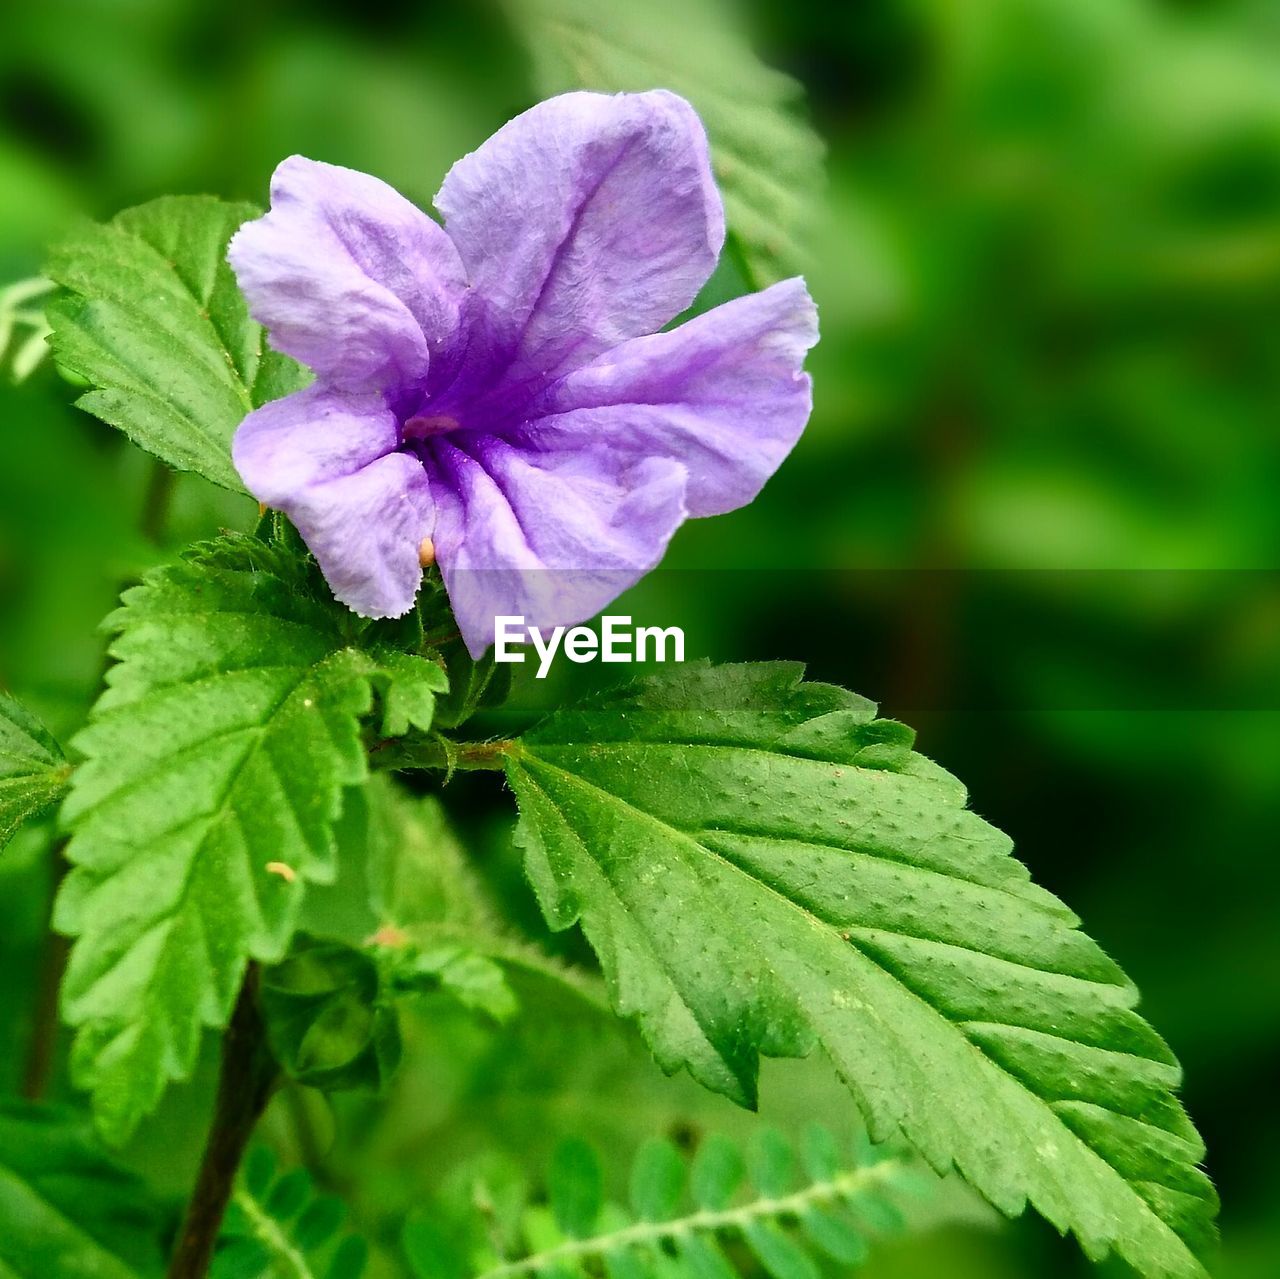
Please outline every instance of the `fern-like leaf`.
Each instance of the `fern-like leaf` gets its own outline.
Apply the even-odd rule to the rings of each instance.
[[[346,1210],[342,1201],[332,1195],[318,1195],[307,1171],[298,1168],[278,1176],[274,1156],[266,1148],[252,1151],[235,1190],[210,1272],[210,1279],[360,1279],[365,1270],[369,1250],[362,1236],[342,1230]]]
[[[660,1274],[666,1279],[728,1279],[761,1268],[774,1279],[816,1279],[821,1257],[847,1266],[866,1259],[870,1235],[900,1228],[899,1197],[918,1192],[919,1176],[902,1157],[868,1146],[852,1158],[826,1129],[814,1124],[806,1134],[800,1153],[774,1129],[762,1130],[746,1154],[723,1136],[711,1135],[688,1162],[669,1141],[655,1139],[642,1146],[631,1169],[629,1205],[603,1202],[600,1161],[587,1143],[566,1140],[554,1153],[547,1181],[548,1204],[525,1208],[515,1239],[504,1239],[491,1222],[478,1220],[460,1243],[428,1216],[411,1222],[405,1232],[405,1250],[416,1279],[521,1279],[525,1276],[639,1278]]]

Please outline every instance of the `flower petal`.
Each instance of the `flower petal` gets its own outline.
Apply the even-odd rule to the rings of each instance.
[[[514,119],[452,168],[435,200],[464,263],[474,292],[468,303],[473,349],[469,357],[476,381],[507,369],[506,385],[547,378],[587,361],[620,341],[657,330],[690,304],[714,267],[724,240],[724,210],[712,176],[705,132],[690,104],[667,91],[612,95],[578,92],[551,98]]]
[[[427,480],[419,459],[398,451],[398,423],[379,395],[352,396],[312,387],[263,406],[244,419],[233,441],[233,461],[252,494],[266,504],[284,511],[297,526],[338,600],[367,617],[399,617],[411,608],[422,577],[417,548],[431,532],[435,516]]]
[[[689,471],[687,502],[691,516],[708,516],[735,509],[751,501],[796,443],[811,413],[811,379],[801,371],[805,355],[818,339],[816,310],[802,279],[795,278],[721,305],[669,332],[634,339],[573,372],[546,393],[537,411],[543,415],[529,430],[543,448],[597,447],[601,440],[627,458],[665,457],[679,460]]]
[[[444,230],[384,182],[359,172],[294,156],[279,164],[271,183],[271,209],[266,215],[242,226],[231,241],[227,254],[255,319],[267,327],[274,346],[311,367],[323,380],[347,389],[361,389],[425,377],[430,353],[454,332],[465,279],[458,255]]]
[[[577,623],[593,615],[650,570],[660,559],[671,536],[685,516],[686,469],[670,459],[627,460],[601,445],[560,452],[523,447],[517,443],[463,433],[436,437],[424,444],[424,458],[437,513],[434,537],[437,557],[460,631],[473,656],[479,657],[493,641],[496,616],[523,616],[527,624],[544,628]]]

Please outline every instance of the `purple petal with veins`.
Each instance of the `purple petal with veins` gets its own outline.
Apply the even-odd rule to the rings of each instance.
[[[292,518],[339,599],[366,617],[400,616],[411,608],[421,579],[418,545],[429,537],[465,641],[477,658],[491,644],[497,615],[522,615],[531,626],[570,625],[592,616],[657,564],[683,519],[729,511],[750,501],[797,440],[810,413],[811,387],[802,362],[817,338],[816,310],[800,278],[724,304],[668,332],[657,331],[689,306],[715,266],[724,238],[724,219],[701,124],[689,104],[669,92],[566,94],[526,111],[452,168],[437,197],[443,228],[376,178],[294,156],[277,168],[269,213],[239,230],[227,254],[252,310],[276,346],[314,369],[315,385],[249,414],[234,437],[233,460],[251,493]]]

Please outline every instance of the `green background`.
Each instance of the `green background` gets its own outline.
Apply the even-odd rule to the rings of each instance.
[[[1204,1131],[1224,1203],[1221,1275],[1236,1279],[1280,1273],[1280,1130],[1274,1096],[1280,1034],[1280,840],[1280,8],[1271,0],[1219,4],[1096,0],[865,0],[841,6],[773,0],[745,11],[758,48],[805,86],[808,112],[827,145],[828,187],[810,234],[808,278],[822,315],[813,422],[795,453],[752,508],[682,530],[663,569],[634,594],[636,615],[687,627],[691,656],[799,658],[919,728],[921,748],[966,779],[978,811],[1012,833],[1037,879],[1064,897],[1144,989],[1146,1012],[1185,1062],[1187,1104]],[[486,5],[45,0],[6,5],[0,23],[0,285],[38,273],[45,244],[77,213],[101,217],[161,193],[202,191],[263,202],[271,168],[293,151],[373,172],[426,206],[449,164],[538,96],[525,53],[504,13]],[[344,1102],[328,1167],[377,1243],[400,1211],[444,1195],[489,1147],[536,1166],[555,1133],[589,1136],[610,1152],[688,1125],[749,1129],[750,1121],[658,1074],[626,1036],[551,1005],[512,1032],[477,1028],[424,1011],[390,1109]],[[142,521],[150,465],[111,430],[69,407],[74,393],[46,364],[20,386],[0,377],[0,680],[65,732],[81,721],[103,666],[99,622],[121,585],[189,539],[253,520],[252,505],[183,478],[158,539]],[[1037,1222],[1001,1226],[959,1203],[960,1223],[882,1246],[866,1274],[964,1279],[1085,1274],[1086,1263]],[[0,1088],[19,1089],[36,1007],[49,873],[46,833],[31,833],[0,864]],[[172,1096],[128,1155],[169,1194],[179,1195],[191,1171],[208,1091],[208,1072]],[[470,778],[453,789],[461,820],[515,920],[531,919],[494,783]],[[842,1104],[820,1065],[781,1063],[765,1071],[764,1108],[781,1124]],[[526,718],[591,670],[522,689],[508,718]],[[286,1151],[297,1134],[274,1112],[267,1130]],[[322,1146],[333,1122],[313,1106]]]

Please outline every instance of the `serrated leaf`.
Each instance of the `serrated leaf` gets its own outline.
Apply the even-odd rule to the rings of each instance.
[[[383,693],[384,710],[382,732],[386,738],[402,737],[412,727],[424,732],[431,729],[437,695],[448,692],[449,681],[442,667],[437,663],[417,654],[394,651],[379,655],[378,681]]]
[[[553,928],[579,921],[601,958],[618,1012],[635,1016],[664,1068],[687,1067],[704,1085],[753,1104],[759,1055],[798,1056],[822,1044],[857,1099],[877,1140],[901,1130],[940,1172],[954,1165],[998,1208],[1012,1216],[1029,1202],[1095,1258],[1113,1249],[1148,1276],[1203,1276],[1195,1252],[1211,1237],[1216,1198],[1198,1165],[1204,1146],[1175,1097],[1180,1070],[1166,1045],[1134,1010],[1136,990],[1057,899],[1032,884],[1005,837],[965,807],[966,794],[956,779],[915,754],[903,758],[869,703],[832,686],[803,683],[797,666],[692,667],[656,677],[548,719],[508,750],[508,776],[520,803],[528,872]]]
[[[136,1177],[110,1159],[94,1142],[89,1122],[71,1110],[15,1101],[0,1102],[0,1273],[8,1279],[142,1279],[162,1273],[161,1239],[165,1228],[162,1215]]]
[[[306,931],[356,946],[374,942],[386,952],[381,965],[391,983],[410,991],[443,991],[464,1005],[502,1022],[515,1013],[518,1002],[506,978],[506,969],[532,970],[598,1005],[603,1002],[598,983],[508,933],[502,928],[437,796],[413,796],[383,775],[374,775],[347,806],[337,830],[343,854],[340,878],[332,885],[319,886],[309,894],[303,922]]]
[[[229,441],[247,412],[304,384],[306,374],[294,361],[268,348],[264,330],[252,320],[225,258],[226,244],[239,225],[261,212],[253,206],[200,196],[165,197],[125,211],[106,224],[87,224],[53,248],[46,271],[70,293],[49,308],[54,356],[61,369],[91,386],[76,402],[176,469],[194,471],[226,488],[244,491],[231,460]]]
[[[509,0],[509,9],[532,54],[538,88],[545,97],[575,88],[614,92],[667,88],[683,95],[695,106],[708,132],[715,170],[725,201],[729,231],[740,247],[752,283],[759,288],[802,270],[806,260],[804,241],[822,185],[823,143],[794,110],[803,90],[792,78],[763,64],[715,0],[653,0],[647,5],[600,5],[589,0]]]
[[[467,1008],[482,1012],[499,1023],[508,1019],[517,1011],[517,1001],[500,965],[484,953],[486,941],[477,937],[475,950],[467,943],[437,945],[413,954],[407,963],[398,965],[398,978],[405,989],[442,990]]]
[[[56,927],[76,938],[63,990],[64,1015],[78,1029],[71,1062],[76,1086],[91,1090],[103,1133],[119,1141],[153,1108],[167,1082],[190,1072],[202,1027],[225,1024],[248,959],[277,962],[288,948],[306,883],[331,881],[335,874],[333,827],[347,789],[368,775],[359,719],[372,708],[374,689],[397,675],[352,641],[359,622],[329,598],[308,564],[284,549],[245,537],[227,537],[147,576],[108,623],[116,633],[107,687],[75,745],[85,755],[63,813],[74,834],[66,853],[73,866],[56,903]]]
[[[72,771],[57,742],[44,726],[12,697],[0,692],[0,849],[4,848],[25,822],[52,807],[65,794]]]

